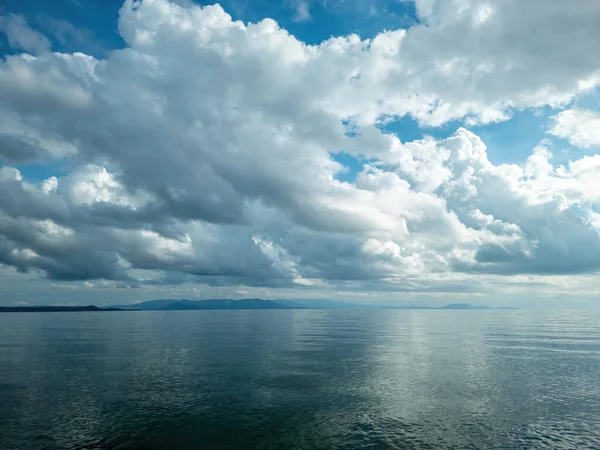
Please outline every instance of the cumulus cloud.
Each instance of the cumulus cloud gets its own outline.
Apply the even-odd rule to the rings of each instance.
[[[561,112],[553,117],[554,122],[552,127],[548,132],[555,136],[566,139],[573,145],[578,147],[587,148],[600,145],[600,112],[577,109],[569,109]]]
[[[470,123],[506,120],[515,109],[564,103],[595,86],[600,70],[599,56],[586,50],[600,43],[598,2],[581,0],[577,9],[559,2],[546,7],[544,2],[489,1],[484,9],[479,2],[416,0],[420,23],[406,30],[388,31],[366,41],[355,35],[332,38],[318,45],[306,45],[269,19],[251,25],[234,20],[219,6],[184,6],[165,0],[127,1],[120,11],[119,30],[127,45],[101,60],[81,53],[7,56],[0,64],[0,128],[0,235],[0,263],[58,280],[109,280],[130,285],[199,282],[217,286],[232,285],[305,289],[333,289],[441,292],[473,291],[476,276],[583,274],[600,269],[599,219],[595,209],[600,201],[600,191],[594,182],[600,169],[597,154],[558,166],[547,148],[538,146],[524,164],[493,165],[481,138],[462,127],[447,138],[404,142],[380,125],[408,113],[424,124],[439,125],[458,118]],[[33,185],[12,167],[24,161],[49,162],[68,159],[72,172]],[[332,156],[343,150],[365,162],[353,182],[340,181],[338,175],[346,169]]]

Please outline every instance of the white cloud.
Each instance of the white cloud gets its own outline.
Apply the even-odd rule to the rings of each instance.
[[[143,205],[145,199],[141,196],[136,197],[127,193],[124,187],[119,183],[114,175],[108,172],[105,167],[89,164],[78,168],[55,185],[52,179],[46,180],[42,187],[45,193],[47,189],[58,190],[68,199],[70,203],[77,205],[81,204],[90,205],[100,202],[135,208],[139,206]]]
[[[22,176],[19,170],[15,168],[9,167],[0,167],[0,182],[2,182],[12,180],[18,180],[18,181],[22,180]]]
[[[548,132],[555,136],[566,139],[573,145],[578,147],[587,148],[600,145],[600,112],[580,109],[571,109],[563,111],[552,117],[553,121],[553,126]]]
[[[37,228],[40,233],[45,235],[53,239],[57,239],[69,237],[74,235],[74,231],[71,229],[57,224],[53,221],[49,219],[45,219],[47,220],[33,221],[32,220],[32,224]]]
[[[53,176],[42,182],[41,187],[42,192],[48,194],[55,191],[56,190],[58,185],[58,181],[57,177]]]
[[[559,104],[594,86],[593,77],[600,74],[600,60],[592,51],[577,53],[577,64],[569,64],[570,52],[599,42],[597,2],[582,1],[580,9],[558,4],[542,9],[539,2],[488,1],[486,9],[466,0],[416,2],[422,23],[409,29],[381,33],[370,41],[351,36],[334,38],[315,46],[306,45],[268,19],[252,25],[234,21],[219,7],[180,6],[163,0],[147,0],[141,3],[125,2],[118,26],[127,46],[102,60],[78,53],[8,56],[0,65],[0,117],[10,119],[0,135],[11,147],[0,145],[0,155],[11,165],[29,159],[46,162],[65,157],[73,169],[68,176],[50,178],[37,186],[24,181],[16,169],[0,167],[0,261],[21,271],[37,270],[56,280],[108,280],[125,285],[166,285],[195,282],[216,286],[249,286],[253,289],[319,289],[337,291],[452,292],[486,290],[480,276],[500,285],[503,276],[584,274],[600,270],[600,242],[597,214],[600,192],[595,182],[600,165],[596,154],[560,166],[553,163],[550,151],[541,144],[523,165],[493,165],[481,138],[462,127],[446,139],[427,138],[407,143],[375,126],[391,116],[408,113],[427,124],[441,124],[453,119],[476,121],[505,120],[514,108]],[[363,159],[365,164],[352,183],[335,178],[345,168],[330,156],[342,151]],[[585,34],[558,27],[558,19],[579,23]],[[345,135],[350,127],[357,137]],[[514,35],[523,45],[514,46]]]

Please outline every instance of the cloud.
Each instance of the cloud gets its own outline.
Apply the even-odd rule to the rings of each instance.
[[[6,35],[10,47],[15,49],[22,50],[35,54],[49,51],[51,47],[51,43],[45,36],[29,27],[26,19],[22,15],[10,14],[5,16],[0,16],[0,30]]]
[[[466,128],[471,123],[506,119],[514,109],[561,104],[589,89],[591,81],[600,71],[600,59],[592,52],[579,52],[573,65],[568,52],[599,43],[597,2],[582,1],[580,8],[534,2],[490,1],[484,10],[469,2],[416,1],[421,23],[409,29],[385,32],[368,41],[354,35],[332,38],[314,47],[303,43],[269,19],[253,24],[237,23],[218,6],[182,6],[162,0],[140,2],[124,2],[118,26],[127,46],[100,59],[80,53],[50,53],[6,56],[0,68],[0,154],[0,190],[0,263],[57,280],[102,281],[153,286],[193,282],[216,286],[252,286],[259,288],[449,293],[482,289],[478,277],[532,276],[592,273],[600,268],[597,176],[600,169],[599,157],[595,154],[559,166],[547,148],[538,146],[524,164],[494,165],[488,158],[484,141]],[[428,136],[413,142],[403,142],[381,124],[404,113],[435,126],[459,118],[468,124],[443,140]],[[33,184],[12,167],[24,161],[48,162],[66,158],[73,172]],[[364,162],[352,183],[339,181],[338,175],[346,169],[331,156],[343,151]],[[580,32],[559,26],[558,19],[578,24]]]
[[[398,175],[409,172],[423,154],[406,158],[403,147],[381,158],[388,170],[366,166],[354,186],[332,180],[322,181],[330,190],[312,198],[312,208],[327,207],[328,221],[311,220],[303,223],[300,216],[252,200],[246,203],[244,218],[239,224],[204,223],[151,213],[155,198],[147,193],[128,192],[115,175],[98,166],[84,166],[66,177],[49,179],[39,187],[26,183],[15,169],[2,168],[3,192],[7,193],[0,203],[4,220],[0,225],[5,247],[4,262],[24,270],[37,267],[57,279],[129,279],[131,269],[186,274],[180,281],[199,279],[212,283],[282,286],[300,284],[304,286],[318,283],[377,282],[402,290],[397,285],[409,276],[427,285],[431,273],[563,274],[592,272],[600,266],[600,240],[593,210],[588,206],[600,203],[600,193],[594,183],[600,169],[598,157],[588,157],[571,163],[568,167],[553,167],[549,162],[550,154],[543,148],[536,150],[524,166],[493,166],[487,159],[482,141],[464,128],[449,138],[435,142],[429,138],[405,146],[435,146],[443,158],[428,162],[433,170],[447,175],[434,189],[428,184],[411,186]],[[90,262],[83,267],[81,257]]]
[[[308,2],[302,0],[297,2],[295,6],[295,12],[293,20],[297,22],[306,22],[312,19]]]
[[[53,37],[62,48],[72,51],[86,51],[94,53],[102,53],[104,48],[98,43],[94,34],[91,30],[74,26],[73,24],[65,20],[55,18],[45,15],[41,15],[36,18],[39,25],[48,35]],[[82,4],[73,4],[80,8],[84,8]]]
[[[552,117],[553,121],[553,126],[548,132],[555,136],[566,139],[573,145],[578,147],[587,148],[600,145],[600,112],[580,109],[571,109],[563,111]]]

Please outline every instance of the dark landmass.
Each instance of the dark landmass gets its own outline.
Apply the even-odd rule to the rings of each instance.
[[[147,311],[164,310],[242,310],[265,309],[303,309],[303,306],[294,306],[280,302],[255,298],[237,300],[229,299],[219,299],[199,300],[195,301],[191,300],[177,300],[173,299],[167,300],[156,300],[127,305],[118,305],[118,308],[126,310],[142,310]]]
[[[24,306],[4,307],[0,306],[0,313],[3,312],[85,312],[108,311],[123,311],[123,309],[114,307],[104,308],[97,307],[93,305],[87,306]]]
[[[294,309],[294,307],[270,300],[266,300],[255,298],[250,299],[230,300],[202,300],[198,301],[184,300],[177,301],[163,308],[163,310],[195,310],[248,309]]]
[[[378,309],[387,308],[389,307],[378,305],[370,305],[358,304],[349,302],[319,299],[295,299],[293,300],[275,300],[275,301],[295,308],[312,309]]]
[[[439,307],[421,306],[396,306],[376,304],[368,305],[370,304],[361,304],[343,301],[318,299],[295,299],[291,300],[275,300],[278,302],[293,306],[300,307],[306,309],[397,309],[420,310],[440,309]]]
[[[416,305],[409,305],[407,306],[387,306],[382,308],[390,309],[394,309],[413,310],[438,310],[443,308],[437,307],[426,306]]]
[[[463,310],[467,309],[470,310],[474,309],[481,310],[485,310],[492,309],[488,306],[479,306],[473,305],[466,303],[459,303],[455,304],[451,304],[443,306],[441,309],[456,309]]]
[[[473,305],[466,303],[461,303],[457,304],[452,304],[444,306],[438,309],[455,310],[517,310],[517,308],[511,307],[492,307],[483,305],[477,306],[479,305]]]
[[[160,300],[153,300],[149,301],[141,302],[137,304],[121,305],[116,305],[114,306],[125,310],[161,310],[174,303],[179,301],[175,299],[162,299]]]
[[[464,303],[447,305],[442,307],[412,306],[368,305],[348,302],[320,299],[292,299],[267,300],[256,298],[238,300],[226,299],[194,300],[179,300],[175,299],[155,300],[126,305],[116,305],[119,309],[152,311],[159,310],[223,310],[256,309],[393,309],[416,310],[443,310],[447,309],[476,310],[513,310],[517,308],[495,308],[487,306],[477,306]]]
[[[440,307],[430,306],[408,305],[397,306],[385,305],[369,305],[340,301],[316,299],[295,299],[293,300],[277,300],[277,301],[288,305],[301,307],[307,309],[391,309],[414,310],[517,310],[517,308],[509,307],[503,307],[479,306],[466,303],[451,304]]]
[[[155,300],[126,305],[119,305],[103,308],[91,305],[87,306],[18,306],[0,307],[0,312],[52,312],[119,311],[141,311],[208,310],[268,310],[311,309],[391,309],[414,310],[514,310],[518,308],[506,307],[495,308],[488,306],[477,306],[466,303],[450,304],[442,307],[408,306],[366,305],[340,301],[313,299],[281,300],[267,300],[255,298],[236,300],[228,299],[190,300],[183,299],[181,300],[173,299]]]

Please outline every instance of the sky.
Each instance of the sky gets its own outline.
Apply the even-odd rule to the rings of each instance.
[[[440,305],[457,302],[526,308],[584,308],[600,306],[600,3],[596,0],[283,0],[228,0],[216,5],[185,0],[3,0],[0,13],[0,304],[115,304],[161,298],[322,298],[395,305]]]

